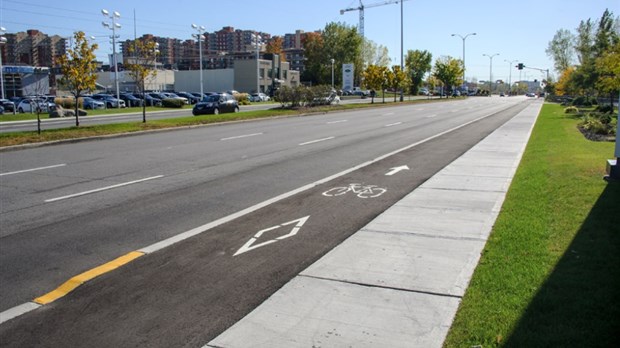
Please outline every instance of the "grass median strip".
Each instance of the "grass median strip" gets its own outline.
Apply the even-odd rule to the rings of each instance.
[[[43,305],[48,304],[66,295],[84,283],[97,277],[105,273],[109,272],[130,262],[144,255],[144,253],[135,251],[127,254],[107,263],[97,267],[73,277],[54,290],[38,298],[34,299],[34,302]]]
[[[609,142],[593,142],[585,139],[577,129],[577,120],[563,113],[563,108],[556,104],[545,104],[533,132],[520,166],[513,181],[505,201],[444,345],[446,347],[510,347],[617,346],[620,341],[620,242],[620,183],[603,181],[606,159],[613,156],[614,144]]]

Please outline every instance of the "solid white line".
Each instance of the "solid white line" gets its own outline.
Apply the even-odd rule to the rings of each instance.
[[[249,137],[258,136],[258,135],[262,135],[264,133],[252,133],[254,134],[250,134],[237,136],[225,138],[220,139],[220,141],[225,141],[229,140],[238,139]]]
[[[327,122],[327,124],[333,124],[346,122],[349,120],[341,120],[337,121]]]
[[[433,114],[431,115],[425,117],[427,118],[432,118],[437,116],[437,114]]]
[[[205,232],[216,227],[244,216],[275,203],[340,177],[399,153],[464,127],[468,125],[493,115],[489,114],[452,128],[417,142],[378,157],[325,178],[306,185],[272,198],[240,211],[174,236],[138,250],[146,254],[152,253],[184,240]]]
[[[307,145],[324,141],[330,140],[336,138],[332,136],[333,137],[329,137],[315,140],[302,143],[299,144],[299,146],[302,146]]]
[[[54,165],[29,169],[17,171],[4,173],[0,173],[0,176],[16,174],[28,172],[41,170],[59,167],[64,166],[66,166],[66,164],[56,164],[58,165]]]
[[[396,122],[398,123],[394,123],[383,126],[385,127],[389,127],[399,125],[403,123],[401,122]]]
[[[45,200],[44,202],[47,203],[76,197],[89,194],[120,187],[129,185],[146,181],[156,179],[163,177],[163,175],[155,176],[124,183],[118,184],[97,189],[82,192],[65,196]]]

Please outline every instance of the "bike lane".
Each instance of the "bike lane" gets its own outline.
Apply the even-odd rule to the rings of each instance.
[[[199,346],[212,339],[243,317],[291,279],[466,151],[523,108],[518,106],[423,143],[241,217],[164,249],[140,258],[116,271],[97,278],[57,301],[3,324],[0,328],[0,340],[4,346],[33,346],[43,342],[50,346],[71,346],[77,344],[94,347],[125,346]]]

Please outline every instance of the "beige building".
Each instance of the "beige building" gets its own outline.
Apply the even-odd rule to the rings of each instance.
[[[235,90],[245,93],[256,93],[258,87],[260,92],[269,93],[271,89],[284,85],[293,87],[300,84],[300,71],[290,70],[289,62],[279,62],[276,55],[274,60],[259,59],[257,68],[257,60],[242,59],[234,61],[234,68],[222,69],[203,69],[203,92],[222,92],[230,90]],[[157,76],[146,81],[146,90],[164,91],[168,90],[194,92],[200,92],[200,70],[175,71],[171,70],[157,70]],[[134,81],[128,71],[118,72],[119,92],[132,92],[136,90]],[[100,72],[96,83],[112,93],[116,93],[115,81],[113,72]]]

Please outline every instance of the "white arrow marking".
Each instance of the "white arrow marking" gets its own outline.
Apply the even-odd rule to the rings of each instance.
[[[396,167],[393,168],[389,168],[392,170],[384,175],[388,176],[391,176],[403,170],[410,170],[410,168],[406,165],[402,166]]]
[[[236,252],[233,256],[237,256],[238,255],[257,248],[291,237],[297,234],[301,227],[303,226],[310,216],[307,216],[302,218],[294,220],[275,226],[262,230],[258,232]],[[285,226],[293,224],[296,223],[295,227],[287,234],[281,236],[274,239],[263,242],[258,244],[254,244],[258,238],[259,238],[266,232],[274,230],[279,228]]]

